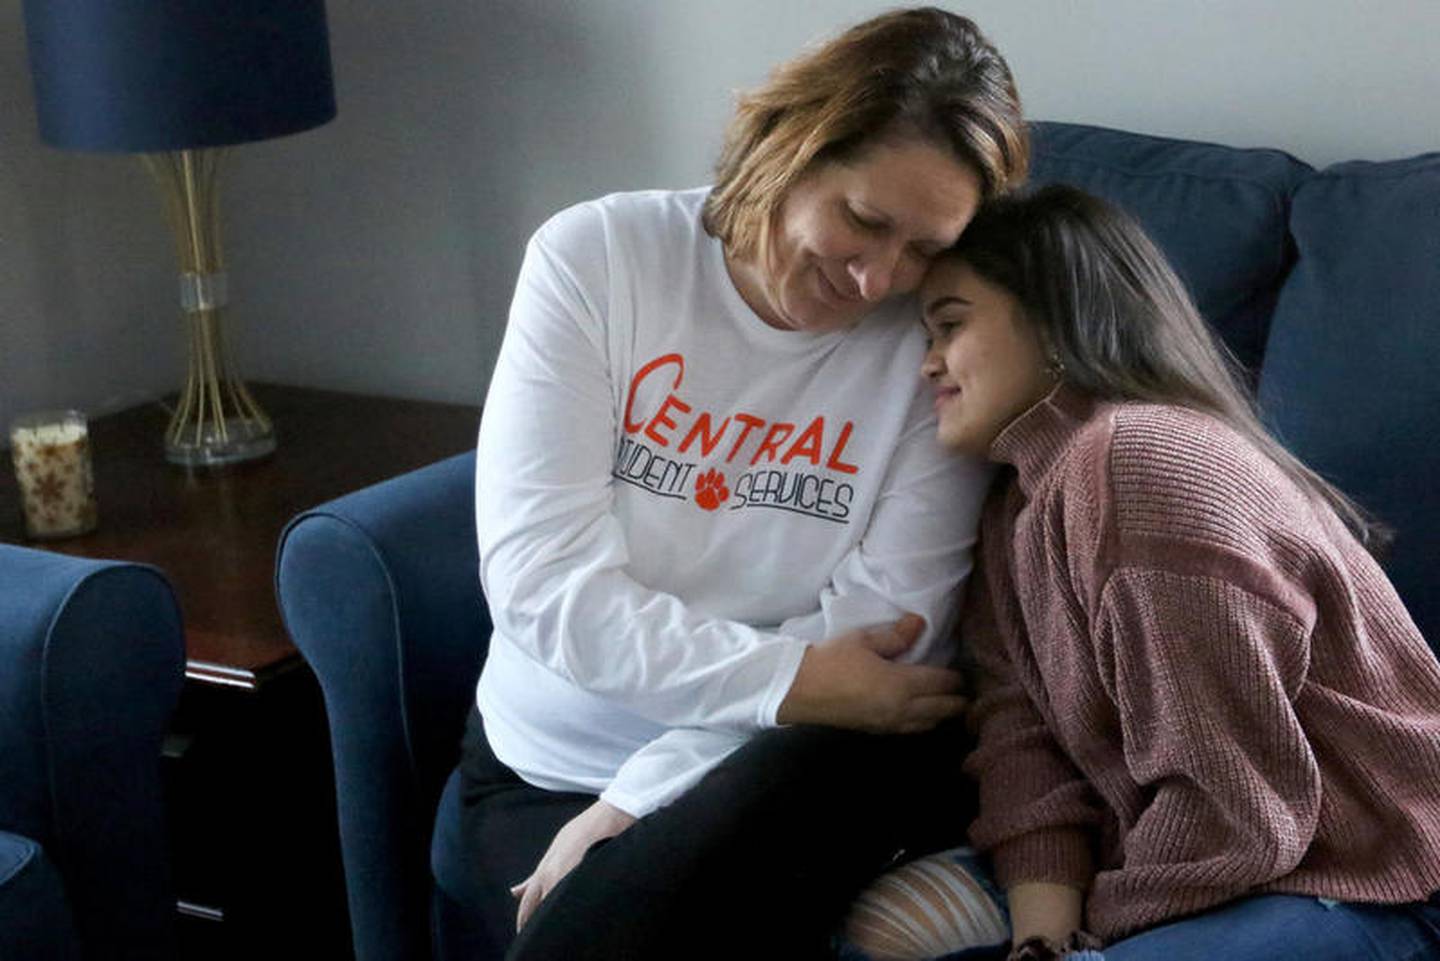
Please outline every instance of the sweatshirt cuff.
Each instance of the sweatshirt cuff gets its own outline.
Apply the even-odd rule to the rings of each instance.
[[[780,726],[776,720],[779,708],[793,684],[810,643],[788,638],[791,643],[787,644],[776,665],[770,686],[760,704],[759,724],[762,729],[774,728]]]
[[[1089,888],[1094,873],[1089,836],[1084,830],[1064,828],[1032,832],[1001,844],[991,852],[997,883],[1006,890],[1017,884],[1028,882],[1043,882],[1067,885],[1083,891]]]
[[[598,799],[639,820],[651,813],[663,804],[662,800],[654,797],[646,798],[611,788],[601,793]]]

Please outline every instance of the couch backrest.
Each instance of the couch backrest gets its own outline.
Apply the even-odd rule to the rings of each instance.
[[[1144,135],[1083,125],[1039,121],[1032,125],[1034,152],[1032,183],[1066,182],[1112,201],[1136,218],[1170,258],[1204,315],[1248,369],[1256,371],[1260,365],[1275,297],[1294,257],[1287,228],[1291,193],[1314,170],[1286,153],[1269,149],[1244,149]]]
[[[1299,258],[1276,304],[1260,385],[1260,403],[1271,426],[1294,452],[1396,530],[1396,538],[1384,566],[1432,648],[1440,644],[1440,152],[1395,162],[1339,164],[1307,179],[1294,194],[1291,224]]]

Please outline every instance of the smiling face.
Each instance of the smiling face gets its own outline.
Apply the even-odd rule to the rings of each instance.
[[[933,257],[954,243],[978,207],[982,187],[978,175],[949,152],[921,139],[876,142],[853,161],[824,163],[798,181],[780,206],[771,235],[771,254],[766,264],[727,257],[730,273],[747,304],[769,325],[784,330],[822,332],[850,328],[885,298],[914,291]]]
[[[936,263],[921,285],[922,320],[931,341],[921,371],[935,389],[939,442],[964,453],[985,457],[998,434],[1021,414],[1044,397],[1055,385],[1037,329],[1026,317],[1017,299],[1006,290],[985,280],[962,260],[948,257]]]

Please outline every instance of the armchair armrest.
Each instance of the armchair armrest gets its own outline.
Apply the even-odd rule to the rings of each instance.
[[[26,837],[0,830],[0,958],[41,957],[55,961],[79,961],[82,952],[61,876],[38,843]]]
[[[87,958],[157,958],[173,956],[175,905],[169,870],[160,776],[161,743],[183,683],[184,646],[180,615],[170,585],[158,570],[136,564],[89,560],[0,544],[0,829],[32,839],[61,875]]]
[[[491,630],[480,587],[474,516],[474,454],[468,452],[326,503],[293,519],[281,536],[277,564],[277,595],[288,632],[319,678],[330,723],[342,850],[355,946],[360,961],[430,957],[429,909],[432,886],[428,858],[431,828],[442,785],[458,757],[460,739]]]

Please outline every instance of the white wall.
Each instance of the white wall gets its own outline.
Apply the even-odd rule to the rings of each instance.
[[[0,4],[0,447],[8,442],[7,422],[16,411],[45,406],[111,407],[157,394],[175,379],[170,367],[169,341],[178,340],[179,324],[170,306],[178,296],[171,242],[163,229],[159,205],[138,162],[128,158],[66,154],[39,146],[18,4]]]
[[[842,26],[891,6],[866,0],[429,0],[421,4],[334,0],[329,3],[340,117],[325,129],[236,149],[229,157],[225,195],[232,298],[232,339],[249,378],[469,402],[481,400],[525,239],[551,210],[610,190],[696,184],[706,179],[735,90],[757,83],[773,63]],[[1386,159],[1440,149],[1440,2],[1415,0],[974,0],[946,5],[975,17],[1010,58],[1031,116],[1089,122],[1240,145],[1280,147],[1317,166],[1350,158]],[[156,394],[180,380],[173,258],[155,193],[135,164],[118,158],[58,153],[37,144],[18,4],[0,4],[0,423],[20,408],[64,404],[104,410]]]

